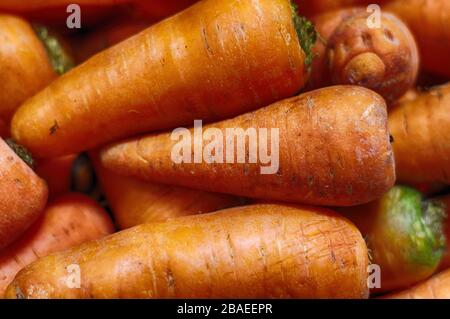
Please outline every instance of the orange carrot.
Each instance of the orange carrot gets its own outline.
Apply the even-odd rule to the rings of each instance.
[[[90,157],[94,159],[95,170],[100,181],[101,187],[107,198],[115,219],[116,223],[120,229],[124,229],[146,223],[162,222],[170,219],[184,216],[211,212],[241,204],[244,200],[228,195],[205,192],[186,188],[170,186],[142,181],[138,179],[129,177],[121,176],[103,166],[96,157],[95,153]]]
[[[28,98],[39,91],[53,80],[56,76],[51,64],[51,62],[44,46],[29,23],[17,17],[8,15],[0,14],[0,91],[0,122],[4,122],[3,126],[8,126],[11,118],[16,109]]]
[[[14,150],[0,138],[0,240],[0,250],[15,240],[36,220],[42,211],[46,203],[48,191],[45,182],[37,176],[29,166],[20,158],[18,154],[31,164],[31,157],[25,151],[25,150],[17,145],[10,143]]]
[[[408,289],[404,291],[397,292],[381,297],[388,299],[450,299],[450,270],[447,270],[436,275],[431,278]]]
[[[380,17],[380,27],[373,27],[369,24],[368,20],[371,15],[365,8],[350,8],[326,13],[312,18],[318,33],[322,36],[322,41],[318,41],[313,51],[316,57],[313,61],[311,78],[308,85],[311,89],[336,84],[352,84],[364,86],[373,90],[380,94],[389,102],[396,100],[412,87],[416,80],[419,67],[418,51],[414,38],[405,24],[395,16],[389,13],[382,13]]]
[[[398,180],[405,183],[440,182],[449,184],[450,180],[450,167],[448,163],[450,156],[450,147],[447,130],[450,125],[450,83],[421,93],[417,99],[396,103],[389,115],[389,127],[394,141],[393,145],[395,157]]]
[[[367,202],[377,198],[392,186],[395,179],[393,157],[387,127],[386,105],[383,99],[373,91],[357,86],[335,86],[305,93],[297,97],[278,102],[262,109],[204,127],[203,131],[212,134],[199,140],[203,133],[186,129],[180,137],[169,133],[155,134],[124,141],[105,147],[101,153],[102,163],[111,170],[126,176],[134,176],[150,181],[250,197],[321,205],[344,206]],[[267,161],[260,154],[271,155]]]
[[[414,34],[418,42],[421,55],[421,59],[425,70],[448,77],[450,76],[450,65],[447,60],[450,55],[450,14],[450,1],[446,0],[411,0],[407,1],[399,0],[394,0],[387,3],[384,9],[394,13],[407,23]]]
[[[22,105],[15,115],[12,125],[12,136],[31,151],[37,157],[52,157],[70,154],[138,133],[168,128],[187,123],[198,118],[208,121],[230,117],[265,105],[296,93],[303,85],[307,77],[305,62],[309,61],[310,55],[305,53],[314,41],[315,32],[309,22],[298,18],[288,0],[204,0],[181,13],[149,28],[137,35],[93,57],[56,81]]]
[[[215,213],[177,218],[164,223],[155,223],[138,226],[65,252],[41,259],[23,269],[9,286],[6,293],[6,298],[240,298],[363,298],[368,296],[366,279],[368,262],[367,249],[359,231],[347,220],[326,209],[291,206],[279,204],[268,204],[233,208]],[[81,289],[70,289],[66,284],[67,268],[71,264],[79,265]]]
[[[72,193],[59,198],[47,206],[44,213],[24,234],[20,239],[0,252],[0,298],[2,298],[8,285],[20,269],[40,258],[56,252],[70,248],[91,240],[97,239],[112,233],[114,229],[111,221],[108,215],[97,203],[85,196],[80,194]]]

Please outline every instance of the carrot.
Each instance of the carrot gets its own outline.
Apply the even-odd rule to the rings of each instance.
[[[12,136],[31,151],[37,157],[52,157],[65,155],[92,148],[116,139],[148,131],[169,128],[187,123],[198,118],[208,121],[230,117],[292,95],[302,87],[307,77],[305,64],[311,57],[308,51],[313,42],[315,33],[310,22],[297,17],[288,0],[207,0],[200,2],[181,13],[149,28],[137,35],[93,57],[53,83],[24,104],[17,112],[12,122]]]
[[[425,279],[433,274],[437,269],[442,258],[446,243],[445,235],[443,230],[445,213],[445,209],[442,203],[437,201],[424,200],[422,194],[414,189],[403,186],[395,186],[379,199],[368,204],[350,208],[341,209],[345,216],[354,222],[366,240],[372,263],[380,266],[381,287],[372,290],[376,293],[402,289]]]
[[[316,90],[273,104],[265,108],[230,119],[203,127],[205,133],[217,132],[201,139],[202,133],[197,130],[186,130],[181,137],[168,133],[154,134],[116,143],[103,148],[100,155],[103,165],[122,175],[138,177],[150,181],[257,198],[321,205],[344,206],[367,202],[377,198],[392,186],[395,179],[393,159],[387,128],[386,104],[379,95],[365,88],[354,86],[338,86]],[[191,155],[193,149],[196,154],[194,160]],[[261,153],[269,156],[266,161]],[[184,156],[180,161],[177,156]]]
[[[450,299],[450,270],[447,270],[436,275],[431,278],[408,289],[403,291],[397,292],[384,296],[382,298],[391,299]]]
[[[448,141],[446,129],[450,126],[450,83],[442,86],[436,87],[422,93],[414,100],[397,103],[393,108],[389,115],[389,126],[394,141],[393,145],[395,156],[397,176],[399,181],[406,183],[439,182],[446,183],[450,183],[450,169],[448,162],[450,155],[450,145]]]
[[[288,298],[367,298],[366,270],[368,262],[366,246],[358,230],[348,221],[326,209],[290,206],[279,204],[267,204],[233,208],[215,213],[178,218],[164,223],[145,224],[84,245],[66,252],[43,258],[23,269],[9,286],[6,293],[7,298],[228,298]],[[69,289],[65,284],[66,268],[70,264],[79,265],[81,289]]]
[[[382,13],[380,19],[380,27],[373,27],[367,22],[371,14],[364,8],[349,8],[330,12],[313,17],[312,21],[323,40],[317,42],[313,50],[316,57],[313,61],[311,78],[308,84],[308,88],[316,88],[336,84],[351,84],[360,85],[371,89],[382,95],[389,102],[396,100],[415,84],[419,66],[418,50],[414,38],[404,23],[395,16],[389,13]]]
[[[108,24],[85,35],[80,39],[75,39],[75,43],[74,43],[76,55],[76,59],[78,62],[82,62],[93,56],[93,55],[106,49],[122,41],[143,30],[151,24],[145,20],[127,19],[122,19],[120,20],[115,20],[111,23]]]
[[[138,179],[129,177],[121,176],[103,166],[99,161],[96,154],[92,153],[90,157],[94,159],[95,170],[99,179],[102,189],[108,199],[108,203],[113,213],[116,223],[120,229],[124,229],[146,223],[162,222],[170,219],[184,216],[211,212],[222,209],[238,205],[244,201],[236,197],[220,194],[206,192],[179,187],[170,186],[142,181]]]
[[[392,12],[398,15],[402,20],[406,22],[414,34],[418,42],[422,63],[425,70],[450,77],[450,66],[447,59],[450,55],[450,47],[448,44],[450,41],[450,16],[448,13],[450,10],[450,2],[447,0],[414,0],[408,1],[394,0],[387,3],[384,9]]]
[[[72,193],[61,197],[49,204],[42,215],[24,234],[20,239],[0,252],[0,298],[3,298],[6,288],[18,272],[27,265],[44,256],[76,246],[88,241],[96,239],[112,233],[114,229],[111,221],[107,213],[94,201],[83,195],[75,193]]]
[[[3,126],[7,127],[12,116],[15,110],[19,107],[21,103],[51,82],[56,76],[44,46],[28,23],[20,18],[8,15],[0,14],[0,66],[1,70],[0,75],[0,122],[4,122]]]
[[[47,188],[45,182],[36,175],[33,171],[21,158],[25,159],[31,166],[32,160],[23,148],[9,141],[11,147],[0,138],[0,241],[0,250],[15,240],[36,220],[46,204],[47,196]]]

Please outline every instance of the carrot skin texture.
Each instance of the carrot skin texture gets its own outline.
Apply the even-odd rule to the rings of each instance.
[[[388,102],[396,100],[415,84],[419,67],[418,50],[414,38],[408,28],[402,21],[392,14],[383,12],[380,18],[381,28],[371,28],[368,24],[368,19],[372,13],[363,8],[359,7],[328,12],[311,18],[323,40],[317,41],[314,50],[316,57],[313,61],[311,78],[308,83],[308,88],[315,88],[327,86],[331,84],[349,84],[360,85],[372,89],[384,97]]]
[[[395,13],[409,26],[418,42],[423,68],[428,71],[448,77],[450,76],[450,66],[447,59],[450,55],[450,14],[450,2],[446,0],[414,0],[408,1],[394,0],[388,2],[382,9]]]
[[[243,203],[243,199],[228,195],[201,191],[197,190],[142,181],[136,178],[121,176],[101,165],[97,155],[93,151],[90,156],[94,163],[95,171],[113,214],[116,223],[119,229],[124,229],[146,223],[164,222],[169,219],[198,214],[207,213],[239,205]]]
[[[274,298],[278,297],[303,298],[364,298],[368,296],[366,277],[368,260],[366,246],[358,230],[347,220],[326,209],[292,206],[275,204],[231,208],[216,213],[178,218],[165,223],[148,224],[135,227],[69,251],[41,259],[22,270],[8,288],[6,298],[227,298]],[[81,289],[68,289],[61,279],[65,274],[66,264],[78,263],[81,270]]]
[[[36,157],[51,157],[76,153],[126,136],[188,124],[194,119],[209,121],[231,117],[295,94],[303,85],[306,79],[305,55],[301,48],[293,22],[291,4],[286,0],[245,1],[229,0],[207,0],[198,3],[186,10],[147,29],[135,36],[95,56],[58,79],[23,105],[14,116],[11,130],[14,138],[29,149]],[[272,58],[266,58],[269,51]]]
[[[450,270],[446,270],[434,276],[429,279],[410,288],[403,291],[397,292],[387,295],[386,295],[381,298],[388,299],[450,299]]]
[[[3,126],[7,127],[15,111],[25,100],[39,91],[52,81],[56,76],[50,63],[48,55],[42,43],[39,39],[29,23],[22,19],[11,15],[0,14],[0,66],[1,70],[0,75],[0,122],[4,122]]]
[[[108,214],[96,202],[81,194],[73,193],[61,197],[49,204],[42,215],[23,235],[20,239],[0,252],[0,298],[3,298],[6,288],[20,269],[40,258],[56,252],[65,250],[91,240],[97,239],[112,233],[114,228]]]
[[[450,169],[448,162],[450,155],[450,145],[446,128],[450,126],[450,84],[445,84],[431,89],[419,95],[419,97],[413,100],[397,103],[389,114],[389,128],[394,140],[393,145],[396,163],[396,169],[398,181],[406,183],[441,182],[449,184],[450,180]]]
[[[5,247],[19,237],[38,217],[41,213],[47,201],[48,191],[45,182],[34,173],[32,169],[26,165],[0,137],[0,236],[0,249]]]
[[[104,166],[122,175],[133,176],[149,181],[176,185],[241,196],[328,206],[344,206],[367,202],[377,198],[391,187],[395,180],[393,157],[387,127],[386,103],[379,95],[365,88],[353,86],[336,86],[309,92],[296,97],[277,102],[265,108],[236,117],[236,118],[203,126],[204,133],[209,127],[221,129],[223,137],[223,154],[233,147],[236,155],[237,143],[233,146],[227,146],[225,128],[253,128],[257,131],[261,128],[279,128],[279,171],[272,174],[261,174],[261,163],[227,163],[224,157],[224,163],[184,163],[176,164],[172,161],[171,152],[179,141],[172,139],[171,133],[153,134],[116,143],[102,149],[100,156]],[[209,143],[209,139],[203,139],[203,147]],[[246,149],[250,149],[246,140]]]

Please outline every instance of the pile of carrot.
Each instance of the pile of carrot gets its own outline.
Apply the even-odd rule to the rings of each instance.
[[[185,0],[181,1],[107,0],[80,0],[81,29],[66,25],[71,0],[29,1],[0,0],[0,298],[24,299],[45,298],[367,298],[450,298],[450,132],[450,73],[446,59],[450,56],[450,8],[447,0],[317,1],[267,0]]]

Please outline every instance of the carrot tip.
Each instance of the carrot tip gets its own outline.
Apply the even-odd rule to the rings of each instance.
[[[53,68],[55,72],[60,75],[65,73],[74,67],[74,61],[62,46],[58,39],[55,36],[51,35],[47,28],[41,25],[34,25],[35,32],[43,44],[47,52]]]
[[[30,152],[23,146],[18,144],[12,139],[10,139],[5,140],[5,141],[12,150],[31,168],[34,169],[34,160]]]
[[[314,57],[312,50],[317,40],[318,34],[314,27],[313,23],[306,18],[298,15],[298,7],[295,3],[291,2],[292,13],[292,17],[297,34],[300,44],[306,56],[305,61],[305,65],[310,68],[312,61]]]

